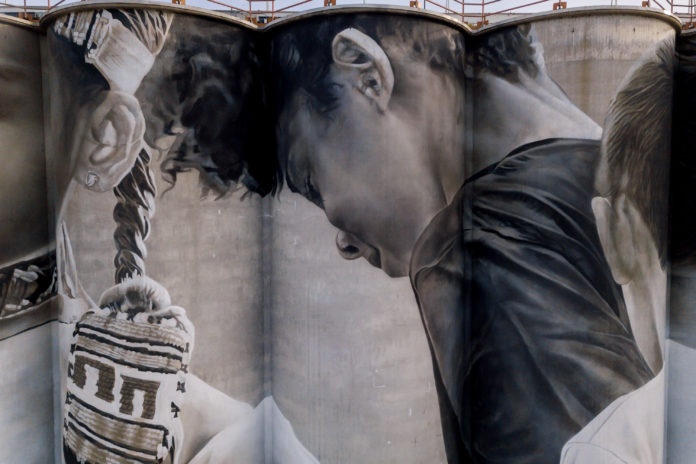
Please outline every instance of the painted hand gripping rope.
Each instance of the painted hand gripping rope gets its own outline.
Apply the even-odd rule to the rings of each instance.
[[[182,308],[171,306],[166,290],[150,279],[136,278],[113,287],[102,296],[101,306],[85,314],[76,325],[70,352],[64,426],[64,443],[67,455],[73,453],[77,462],[94,463],[126,463],[130,462],[163,463],[168,457],[175,462],[184,435],[179,415],[182,399],[186,389],[186,377],[194,340],[194,329]]]

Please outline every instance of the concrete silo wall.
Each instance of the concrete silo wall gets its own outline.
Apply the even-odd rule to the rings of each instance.
[[[2,223],[0,261],[0,368],[3,373],[0,382],[0,408],[4,412],[0,424],[0,462],[49,462],[53,459],[54,423],[53,398],[53,352],[52,335],[54,327],[50,322],[56,318],[51,299],[51,282],[54,271],[55,255],[50,238],[50,211],[46,185],[46,168],[44,148],[40,33],[25,22],[3,18],[0,22],[0,109],[0,137],[2,141],[2,206],[0,213]],[[34,447],[17,447],[18,443],[33,443]]]
[[[43,72],[49,183],[55,218],[59,323],[27,331],[56,351],[44,367],[56,406],[42,430],[56,432],[56,460],[99,462],[131,453],[179,462],[240,459],[246,462],[589,462],[582,450],[613,430],[600,424],[611,413],[615,428],[630,422],[636,429],[601,449],[621,455],[642,435],[645,447],[627,461],[655,462],[662,453],[663,353],[665,346],[665,222],[675,21],[657,12],[634,10],[579,10],[497,25],[476,32],[441,16],[397,8],[348,8],[304,14],[259,28],[215,14],[180,7],[78,5],[54,12],[45,19],[46,55],[34,67]],[[35,384],[18,373],[16,384]]]
[[[610,101],[623,78],[638,59],[658,41],[666,35],[675,33],[672,24],[646,16],[613,14],[602,15],[588,13],[574,17],[535,21],[534,26],[540,41],[544,46],[545,60],[549,73],[565,91],[573,102],[602,126]]]

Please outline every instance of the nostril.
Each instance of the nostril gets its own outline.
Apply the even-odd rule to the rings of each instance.
[[[349,233],[339,232],[336,237],[336,245],[339,252],[344,259],[348,259],[350,260],[358,258],[362,255],[362,250],[358,245],[359,241],[355,240]]]
[[[360,252],[359,248],[355,246],[351,245],[345,245],[340,248],[341,252],[352,255],[357,254]]]

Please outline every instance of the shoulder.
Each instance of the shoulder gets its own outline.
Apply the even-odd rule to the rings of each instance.
[[[589,210],[589,197],[593,196],[595,173],[600,151],[600,142],[596,140],[574,139],[548,139],[519,147],[493,166],[473,178],[477,197],[482,199],[482,205],[486,206],[486,201],[500,201],[495,205],[505,209],[518,208],[523,204],[556,209]]]
[[[607,464],[630,464],[608,450],[600,446],[590,443],[569,443],[563,448],[560,464],[567,464],[598,463]]]
[[[562,453],[561,464],[580,464],[590,462],[638,464],[651,464],[662,461],[663,428],[664,404],[664,370],[642,387],[615,400],[565,444]]]

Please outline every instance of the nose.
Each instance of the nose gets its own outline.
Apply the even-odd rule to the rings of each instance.
[[[362,243],[350,233],[339,231],[336,237],[336,245],[340,255],[345,259],[350,260],[354,260],[364,255],[364,251],[361,247]]]

